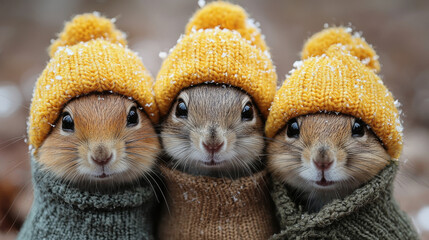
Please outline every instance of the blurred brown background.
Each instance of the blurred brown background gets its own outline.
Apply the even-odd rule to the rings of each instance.
[[[259,22],[277,68],[280,83],[292,67],[293,62],[299,59],[299,53],[305,39],[323,28],[324,24],[335,25],[353,25],[375,48],[382,64],[381,74],[385,83],[402,104],[405,126],[405,147],[402,160],[405,163],[397,179],[396,196],[402,208],[410,214],[424,239],[429,239],[429,137],[429,0],[387,0],[383,1],[365,0],[356,1],[264,0],[233,0],[245,8],[254,19]],[[156,0],[149,1],[78,0],[46,0],[10,1],[0,0],[0,195],[0,239],[14,239],[16,229],[25,216],[31,204],[31,182],[27,149],[25,141],[26,121],[34,84],[48,60],[46,49],[54,35],[62,30],[64,21],[79,13],[98,11],[104,15],[117,18],[117,26],[128,34],[129,47],[141,55],[146,66],[155,76],[162,62],[158,55],[160,51],[168,51],[176,42],[189,18],[198,7],[197,0],[178,1]],[[8,211],[7,217],[1,217]]]

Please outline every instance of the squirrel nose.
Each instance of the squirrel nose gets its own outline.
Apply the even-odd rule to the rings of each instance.
[[[111,161],[113,155],[112,154],[105,146],[101,145],[100,145],[98,146],[97,146],[91,157],[92,160],[98,165],[105,165]]]
[[[202,144],[207,151],[213,154],[220,151],[220,150],[224,144],[224,142],[218,143],[210,143],[208,144],[204,142]]]
[[[316,167],[321,170],[326,170],[330,168],[333,162],[333,159],[328,149],[324,148],[320,148],[322,149],[319,149],[319,152],[317,156],[313,161]]]
[[[106,158],[104,157],[99,157],[101,158],[95,157],[91,157],[94,162],[98,165],[106,165],[109,161],[110,163],[110,161],[112,157],[112,153],[110,156]]]
[[[318,169],[322,170],[326,170],[332,165],[333,161],[327,162],[314,161],[314,163]]]

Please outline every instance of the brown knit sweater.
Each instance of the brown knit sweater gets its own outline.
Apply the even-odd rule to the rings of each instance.
[[[251,176],[234,180],[223,178],[215,178],[200,176],[194,176],[161,166],[161,171],[165,178],[166,186],[168,191],[167,196],[168,208],[163,208],[161,219],[158,224],[158,234],[160,239],[267,239],[278,230],[267,186],[267,174],[265,170]]]

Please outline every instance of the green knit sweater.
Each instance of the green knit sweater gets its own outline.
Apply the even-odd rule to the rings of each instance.
[[[18,239],[26,240],[33,239],[59,239],[63,240],[70,239],[153,239],[154,234],[153,229],[152,212],[156,202],[154,193],[151,187],[142,185],[125,187],[118,192],[107,194],[87,192],[61,181],[52,174],[41,169],[39,164],[32,160],[32,168],[34,191],[34,201],[30,212],[18,236]]]
[[[405,240],[419,238],[412,224],[404,212],[400,210],[392,195],[393,191],[393,181],[397,171],[397,165],[392,163],[383,170],[372,180],[342,200],[338,199],[324,206],[319,212],[310,214],[303,211],[303,207],[296,204],[292,201],[284,184],[274,181],[271,194],[276,206],[277,214],[281,229],[281,232],[272,236],[271,239],[390,239],[388,240],[397,239]]]

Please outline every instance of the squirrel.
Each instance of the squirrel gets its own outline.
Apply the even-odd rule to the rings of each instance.
[[[168,165],[172,168],[176,168],[188,174],[216,177],[223,177],[236,178],[248,176],[260,170],[262,165],[261,157],[264,146],[263,131],[263,122],[259,111],[248,94],[233,87],[224,85],[220,86],[206,85],[205,84],[185,89],[180,93],[162,124],[161,137],[163,148],[170,160]]]
[[[51,171],[61,178],[75,183],[87,189],[111,189],[121,184],[131,182],[139,178],[144,174],[150,172],[155,162],[156,156],[160,148],[158,137],[152,124],[147,116],[136,103],[123,96],[112,94],[92,94],[76,98],[67,103],[54,126],[37,153],[35,159],[43,165],[46,169]]]
[[[31,159],[34,199],[32,207],[19,234],[17,239],[116,239],[126,237],[130,239],[154,239],[154,215],[158,202],[154,185],[157,184],[150,173],[156,173],[155,164],[160,145],[154,124],[157,124],[159,111],[152,93],[153,79],[136,53],[128,49],[124,34],[116,28],[111,20],[94,13],[78,15],[65,25],[64,29],[50,47],[50,55],[51,59],[37,81],[32,100],[28,125],[28,134]]]
[[[390,162],[390,157],[381,142],[367,125],[360,119],[346,115],[338,114],[319,113],[301,116],[289,120],[284,128],[267,144],[268,162],[268,168],[276,178],[293,187],[296,191],[297,200],[311,212],[317,212],[327,203],[337,198],[343,198],[378,174]]]
[[[352,34],[352,28],[334,27],[325,29],[313,35],[305,44],[302,51],[302,60],[293,65],[297,67],[292,71],[276,94],[265,127],[266,136],[271,140],[267,144],[267,163],[271,176],[271,186],[270,193],[276,208],[276,214],[281,230],[270,239],[350,239],[418,239],[417,234],[406,214],[399,208],[393,196],[393,185],[403,144],[402,135],[403,129],[396,103],[392,95],[377,74],[380,69],[378,57],[373,49],[358,33]]]
[[[265,42],[259,29],[248,16],[243,7],[222,1],[217,1],[206,5],[197,11],[189,21],[184,34],[166,57],[158,74],[154,87],[155,96],[162,117],[160,135],[163,153],[160,169],[166,185],[168,209],[164,207],[158,223],[158,239],[266,239],[276,231],[276,226],[268,186],[268,175],[263,154],[265,143],[263,126],[275,93],[277,76]]]

